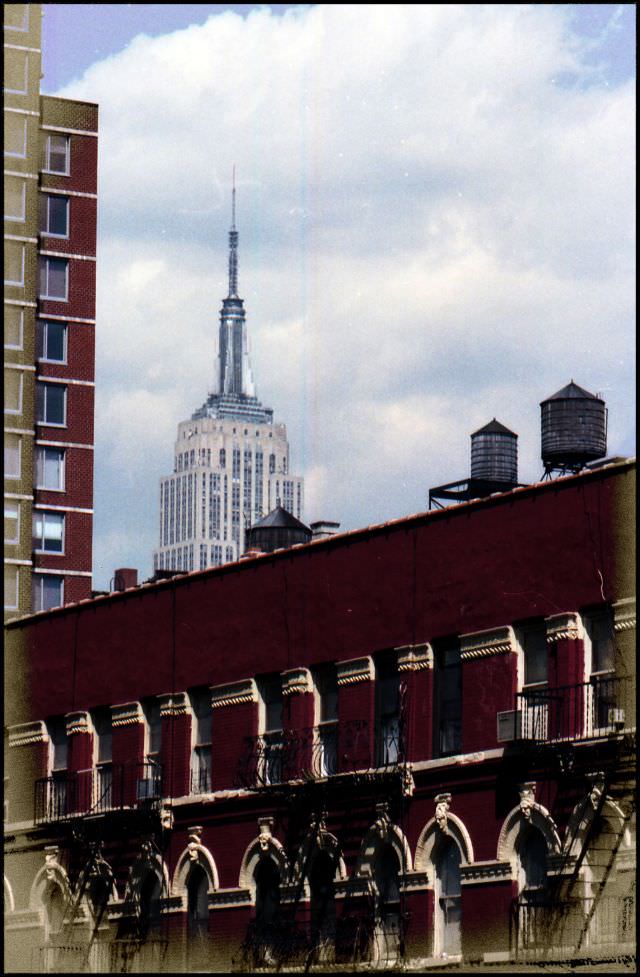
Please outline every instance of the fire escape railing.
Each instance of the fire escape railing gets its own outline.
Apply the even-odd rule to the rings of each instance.
[[[338,774],[375,768],[394,769],[402,763],[402,748],[399,724],[388,726],[374,744],[370,724],[364,720],[354,720],[349,722],[323,725],[295,730],[283,730],[245,738],[245,748],[238,766],[237,780],[240,785],[250,788],[264,787],[299,780],[311,780],[331,777]]]
[[[117,810],[146,808],[157,805],[162,797],[162,769],[159,763],[147,761],[122,764],[110,764],[84,770],[59,772],[52,776],[38,779],[35,784],[34,820],[36,824],[65,820],[87,815],[105,813]]]
[[[587,739],[602,739],[628,728],[634,714],[633,690],[630,680],[618,677],[605,677],[578,684],[549,688],[524,690],[516,695],[516,709],[519,714],[519,739],[539,742],[572,741]]]

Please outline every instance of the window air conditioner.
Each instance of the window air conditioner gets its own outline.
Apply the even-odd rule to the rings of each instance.
[[[522,714],[520,710],[501,711],[497,715],[497,739],[499,743],[511,742],[521,738],[521,725]]]
[[[608,712],[608,725],[613,726],[623,726],[625,722],[625,714],[624,709],[613,707],[609,707]]]

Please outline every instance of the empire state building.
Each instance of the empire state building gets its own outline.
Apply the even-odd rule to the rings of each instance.
[[[289,449],[285,424],[274,423],[272,409],[263,405],[257,397],[249,357],[244,301],[238,296],[238,234],[235,224],[235,186],[232,192],[232,222],[229,234],[229,289],[220,311],[216,388],[189,419],[178,424],[173,473],[161,479],[159,547],[154,551],[154,570],[195,570],[236,561],[245,549],[245,532],[278,504],[301,520],[303,505],[303,477],[290,474]]]

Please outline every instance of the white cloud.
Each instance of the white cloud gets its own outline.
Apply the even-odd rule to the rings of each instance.
[[[258,393],[288,425],[294,468],[305,468],[308,520],[337,518],[347,529],[423,509],[428,487],[468,475],[470,433],[494,416],[519,433],[521,479],[539,477],[539,401],[573,379],[608,399],[610,452],[633,451],[632,363],[634,86],[607,86],[586,59],[591,44],[572,32],[569,13],[562,5],[321,5],[274,16],[265,7],[244,18],[229,12],[165,37],[137,37],[123,53],[96,64],[60,94],[100,102],[100,229],[97,356],[96,559],[105,553],[148,572],[156,534],[158,477],[169,470],[176,425],[202,403],[213,378],[218,309],[226,287],[226,244],[231,168],[237,166],[241,293],[245,298]],[[130,531],[122,559],[107,538],[117,499]]]

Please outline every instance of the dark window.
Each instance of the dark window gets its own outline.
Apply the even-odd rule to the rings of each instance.
[[[548,650],[546,632],[546,628],[543,622],[526,626],[520,628],[520,637],[524,658],[524,686],[545,685],[548,679]]]
[[[68,295],[68,260],[64,259],[45,256],[41,256],[40,261],[39,297],[59,301],[67,301]]]
[[[448,955],[456,955],[461,953],[461,890],[460,851],[456,843],[450,838],[444,837],[438,847],[435,858],[437,886],[437,913],[436,924],[438,931],[436,942],[440,953]]]
[[[263,763],[262,777],[266,783],[275,783],[281,780],[282,774],[282,742],[283,708],[282,683],[280,674],[263,677],[258,683],[262,702],[262,741]]]
[[[459,753],[462,748],[461,728],[462,724],[462,675],[459,640],[455,638],[434,643],[435,685],[435,755],[442,757]]]
[[[211,755],[212,721],[211,690],[207,688],[193,690],[189,693],[192,709],[192,722],[191,793],[205,793],[211,790]]]
[[[64,175],[69,175],[69,163],[70,137],[62,135],[49,135],[47,138],[46,148],[45,167],[46,170]]]
[[[46,320],[37,320],[37,358],[57,362],[66,362],[66,346],[67,324],[62,322]]]
[[[397,763],[400,755],[400,685],[397,664],[397,657],[395,653],[379,655],[375,661],[376,683],[376,764],[380,766]]]
[[[41,198],[41,223],[40,228],[43,234],[64,237],[68,237],[69,227],[69,197],[58,195],[43,194]]]
[[[313,676],[316,693],[315,712],[315,723],[317,731],[316,746],[316,761],[314,765],[314,771],[321,776],[329,776],[337,772],[338,726],[338,699],[337,670],[335,664],[329,663],[313,669]]]
[[[206,937],[208,929],[208,880],[204,869],[198,865],[194,865],[189,874],[187,884],[188,918],[189,939],[199,941]],[[190,952],[194,948],[190,947]]]
[[[59,426],[66,426],[66,400],[67,388],[64,384],[36,382],[36,419],[38,423]]]
[[[323,947],[327,948],[335,941],[336,915],[334,892],[335,861],[327,851],[319,850],[313,860],[309,878],[311,919],[311,938],[313,947]],[[324,959],[321,954],[320,960]]]

